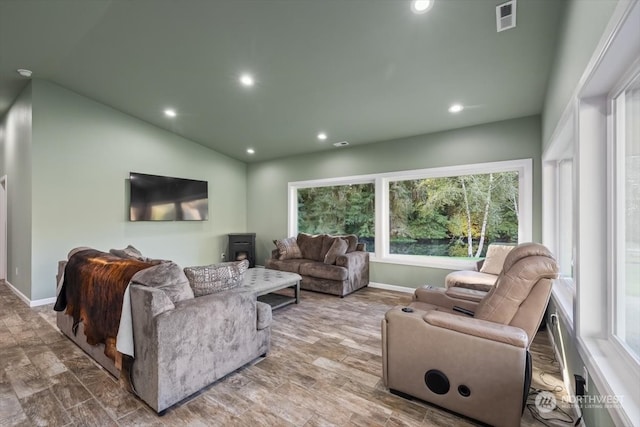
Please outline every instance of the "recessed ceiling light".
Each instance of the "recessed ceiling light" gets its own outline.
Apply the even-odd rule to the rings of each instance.
[[[338,142],[332,144],[336,147],[341,147],[349,145],[350,144],[346,141],[342,141]]]
[[[249,154],[255,154],[255,150],[253,148],[249,148],[245,151]]]
[[[176,117],[177,114],[175,110],[171,109],[165,109],[164,112],[165,115],[169,117]]]
[[[21,76],[26,77],[28,78],[32,76],[32,71],[27,69],[18,69],[17,71]]]
[[[456,113],[460,112],[465,108],[460,104],[454,104],[450,106],[448,110],[451,113]]]
[[[319,133],[318,133],[317,137],[318,139],[323,141],[327,139],[327,134],[323,132]]]
[[[414,13],[418,14],[422,14],[427,12],[432,8],[434,1],[435,0],[413,0],[411,4],[411,8],[413,12]]]
[[[244,74],[242,75],[241,75],[239,80],[242,85],[246,87],[250,87],[254,85],[254,78],[249,74]]]

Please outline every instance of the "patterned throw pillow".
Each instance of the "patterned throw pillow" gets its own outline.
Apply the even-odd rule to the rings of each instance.
[[[295,237],[284,238],[286,239],[277,240],[273,240],[279,252],[279,260],[302,258],[302,254]]]
[[[340,238],[336,238],[325,256],[324,261],[325,264],[331,264],[329,265],[335,264],[338,256],[346,254],[349,245],[346,239]]]
[[[241,284],[245,273],[249,266],[249,260],[244,260],[237,262],[229,262],[214,264],[206,266],[197,266],[184,268],[184,272],[188,279],[195,297],[206,295],[231,289]]]

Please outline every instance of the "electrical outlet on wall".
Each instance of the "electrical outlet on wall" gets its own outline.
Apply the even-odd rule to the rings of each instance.
[[[586,367],[587,366],[583,366],[583,373],[582,373],[584,380],[584,390],[586,394],[588,391],[589,380],[587,379],[589,378],[588,371]]]
[[[15,275],[18,276],[19,274],[19,270],[17,266],[15,269]]]

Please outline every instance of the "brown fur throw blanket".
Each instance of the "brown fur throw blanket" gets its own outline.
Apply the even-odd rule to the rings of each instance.
[[[138,260],[121,258],[111,254],[91,249],[87,249],[76,253],[70,257],[65,269],[63,283],[53,310],[60,311],[66,310],[66,314],[73,317],[73,332],[76,333],[79,322],[83,322],[88,344],[95,345],[101,343],[105,343],[105,355],[114,360],[116,356],[115,344],[121,315],[124,292],[132,277],[137,272],[155,264]]]

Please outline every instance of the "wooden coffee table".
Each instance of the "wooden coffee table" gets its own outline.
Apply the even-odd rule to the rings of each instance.
[[[270,305],[272,309],[276,309],[292,303],[298,304],[300,299],[300,285],[301,277],[299,274],[262,268],[251,268],[246,271],[243,282],[243,286],[254,288],[259,301],[264,302]],[[294,295],[287,295],[280,293],[273,293],[288,288],[292,289]]]

